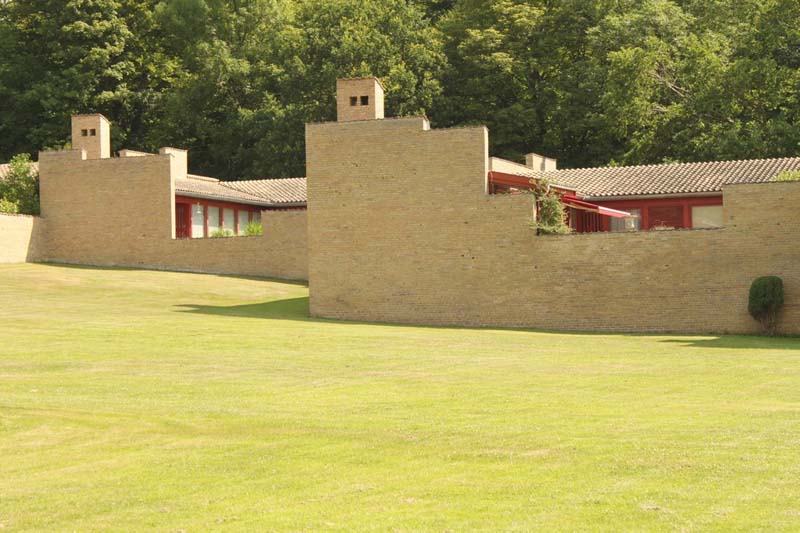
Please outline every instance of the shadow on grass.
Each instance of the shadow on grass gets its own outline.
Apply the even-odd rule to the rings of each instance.
[[[177,305],[180,311],[186,313],[234,317],[290,320],[315,321],[309,315],[309,297],[299,297],[288,299],[271,301],[260,303],[229,306],[219,306],[188,304]]]
[[[215,273],[213,272],[199,272],[191,270],[176,268],[169,268],[171,269],[144,266],[129,267],[125,266],[98,266],[67,263],[43,262],[37,262],[39,266],[67,269],[93,271],[145,272],[159,272],[203,276],[207,276],[254,281],[264,281],[306,287],[308,286],[308,282],[303,280],[290,280],[278,278],[259,276]]]
[[[800,337],[774,337],[752,336],[716,336],[711,338],[673,338],[661,340],[660,342],[674,344],[683,347],[714,348],[729,349],[751,350],[755,349],[762,350],[766,349],[781,350],[800,350]]]
[[[446,329],[462,329],[492,331],[511,331],[544,334],[579,336],[613,336],[622,338],[633,337],[641,338],[646,337],[661,338],[657,342],[673,344],[682,347],[758,350],[769,349],[785,349],[800,350],[800,337],[719,336],[689,336],[662,334],[642,334],[557,331],[525,328],[510,328],[488,327],[484,328],[468,327],[382,323],[359,321],[340,322],[355,325],[379,325],[384,327]],[[339,323],[340,321],[309,316],[309,297],[298,297],[281,300],[275,300],[261,303],[227,306],[220,306],[189,304],[176,305],[179,312],[219,316],[327,323]]]

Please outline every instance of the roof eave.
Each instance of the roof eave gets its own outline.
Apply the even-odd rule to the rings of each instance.
[[[224,202],[234,203],[257,206],[272,207],[279,205],[271,202],[233,198],[229,197],[224,197],[219,195],[205,194],[201,193],[180,191],[176,190],[174,195],[185,197],[199,199],[214,200]]]
[[[716,191],[695,192],[685,193],[646,194],[626,195],[602,196],[582,195],[582,198],[588,201],[598,202],[605,201],[645,200],[650,199],[665,199],[676,198],[699,197],[711,197],[722,196],[722,190]]]

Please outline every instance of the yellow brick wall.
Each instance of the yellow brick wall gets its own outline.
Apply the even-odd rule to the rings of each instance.
[[[23,263],[39,260],[42,249],[43,231],[43,224],[41,218],[29,216],[0,214],[0,263]]]
[[[174,175],[177,166],[169,154],[127,158],[82,160],[79,151],[65,152],[44,152],[40,154],[40,178],[42,217],[47,224],[46,243],[40,259],[46,261],[108,266],[122,266],[261,276],[289,279],[307,279],[306,214],[302,211],[272,211],[263,213],[264,236],[217,239],[174,240]]]
[[[779,274],[786,284],[787,304],[782,319],[782,332],[800,334],[800,245],[795,228],[800,227],[800,183],[730,186],[724,192],[726,229],[622,234],[596,234],[536,237],[529,227],[530,196],[487,196],[484,191],[488,159],[488,136],[484,127],[427,131],[423,119],[395,119],[369,122],[313,124],[306,131],[309,208],[309,276],[312,316],[347,319],[441,325],[528,327],[567,330],[665,332],[755,332],[758,325],[747,314],[747,293],[754,277]]]

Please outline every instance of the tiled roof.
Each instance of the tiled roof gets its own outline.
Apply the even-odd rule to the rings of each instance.
[[[577,189],[583,195],[590,198],[653,195],[665,195],[721,192],[723,185],[742,183],[759,183],[771,181],[779,174],[785,171],[800,170],[800,158],[770,159],[690,163],[560,170],[543,173],[551,182]]]
[[[307,199],[306,178],[286,178],[284,179],[276,179],[254,180],[223,182],[224,186],[235,190],[265,199],[273,203],[305,203]]]
[[[272,206],[280,204],[306,204],[306,178],[273,179],[223,182],[210,178],[189,175],[188,179],[176,180],[176,193],[193,197],[215,199],[226,201],[246,203],[255,205]]]
[[[176,194],[199,198],[204,198],[235,202],[261,206],[270,205],[271,202],[263,198],[235,190],[225,186],[220,182],[203,179],[193,179],[177,179],[175,185]]]

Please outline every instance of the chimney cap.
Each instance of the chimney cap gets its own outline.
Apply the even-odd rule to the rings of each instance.
[[[338,78],[337,83],[341,82],[362,81],[369,80],[376,81],[381,88],[385,91],[386,89],[380,78],[373,76],[363,76],[361,77],[356,77]]]
[[[72,118],[79,118],[98,117],[102,118],[104,120],[110,124],[111,124],[111,121],[101,113],[79,113],[71,115]]]

